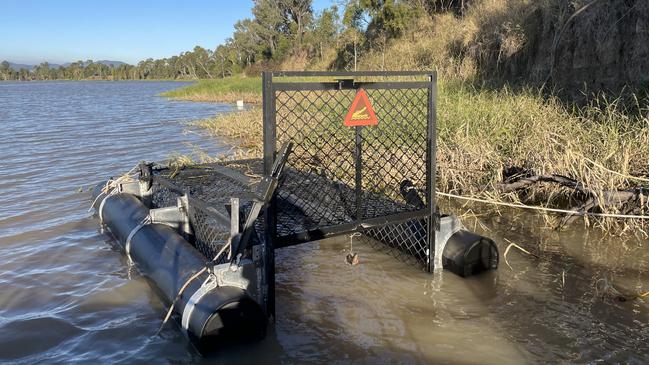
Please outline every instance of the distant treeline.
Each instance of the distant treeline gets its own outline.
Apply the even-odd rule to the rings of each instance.
[[[10,68],[8,62],[0,64],[0,79],[11,80],[96,79],[191,79],[223,77],[244,72],[257,73],[262,69],[302,69],[306,68],[329,69],[353,69],[361,52],[385,48],[389,40],[400,35],[416,17],[452,8],[465,1],[441,0],[351,0],[314,13],[311,0],[255,0],[251,18],[238,21],[235,25],[233,35],[213,50],[196,46],[193,50],[169,58],[144,60],[135,65],[123,64],[115,67],[89,60],[75,62],[66,66],[52,67],[44,62],[31,70],[23,69],[17,71]]]

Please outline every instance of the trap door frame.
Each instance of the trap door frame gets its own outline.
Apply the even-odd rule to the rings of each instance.
[[[366,228],[398,223],[421,218],[426,219],[427,240],[428,240],[425,270],[429,272],[433,270],[435,239],[435,233],[439,220],[437,210],[435,190],[436,174],[436,134],[437,82],[436,72],[401,71],[320,72],[266,71],[262,73],[263,107],[263,148],[264,174],[269,175],[278,150],[277,131],[278,93],[287,92],[318,92],[353,91],[361,88],[370,92],[386,92],[400,90],[423,90],[427,93],[425,101],[427,113],[426,119],[425,186],[425,207],[418,210],[364,218],[361,213],[363,168],[362,153],[363,140],[361,128],[373,128],[372,126],[346,127],[340,119],[340,129],[354,129],[354,188],[356,192],[356,215],[352,221],[325,227],[321,227],[289,236],[279,237],[277,233],[278,206],[276,196],[272,199],[264,214],[267,272],[268,283],[269,313],[274,313],[274,288],[275,266],[274,249],[298,244],[328,237],[362,231]]]

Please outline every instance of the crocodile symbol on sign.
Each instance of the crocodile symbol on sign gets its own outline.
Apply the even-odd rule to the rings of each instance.
[[[369,115],[366,110],[368,108],[366,107],[361,108],[363,109],[354,112],[351,119],[354,120],[362,120],[369,119]]]

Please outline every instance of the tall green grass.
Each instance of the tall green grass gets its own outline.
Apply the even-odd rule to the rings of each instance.
[[[238,100],[242,100],[247,103],[261,103],[261,80],[257,77],[251,77],[235,76],[221,79],[200,80],[195,83],[188,86],[166,92],[161,95],[163,96],[181,100],[211,102],[222,102],[233,103]]]

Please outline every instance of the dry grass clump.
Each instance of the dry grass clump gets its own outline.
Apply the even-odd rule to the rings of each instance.
[[[456,83],[443,83],[439,94],[438,183],[440,190],[464,195],[487,198],[497,201],[505,200],[552,207],[571,208],[579,205],[587,197],[579,196],[574,190],[554,184],[541,183],[530,189],[501,194],[496,187],[504,182],[503,171],[516,167],[530,175],[562,175],[577,181],[603,201],[607,192],[632,189],[640,185],[648,186],[649,118],[648,113],[632,116],[622,110],[618,100],[597,99],[588,106],[569,110],[559,101],[552,97],[545,99],[532,91],[514,92],[506,88],[495,91],[478,90]],[[638,209],[628,210],[628,206],[615,205],[595,207],[594,211],[617,214],[647,214],[649,207],[646,203]],[[620,220],[592,220],[607,229],[617,225]],[[629,222],[641,226],[643,221]]]
[[[358,65],[359,69],[396,70],[437,70],[440,75],[448,79],[469,81],[482,80],[491,81],[508,76],[512,82],[519,75],[510,71],[524,69],[528,63],[541,56],[549,58],[544,62],[550,62],[551,49],[547,49],[546,55],[530,55],[529,52],[534,52],[540,37],[552,37],[576,9],[588,2],[584,0],[572,0],[564,2],[549,0],[477,0],[471,2],[466,11],[460,16],[447,12],[430,15],[422,13],[400,38],[391,40],[385,45],[375,45],[369,50],[362,50]],[[547,68],[538,65],[530,70],[535,75],[528,75],[528,81],[538,82],[547,76]]]
[[[238,100],[242,100],[246,103],[255,104],[261,103],[260,97],[254,93],[237,92],[215,93],[204,92],[206,93],[196,93],[180,96],[174,96],[173,99],[197,102],[213,102],[235,104]]]
[[[263,112],[261,108],[257,107],[250,108],[252,109],[225,114],[221,114],[211,118],[195,121],[193,124],[206,130],[214,136],[225,137],[231,140],[232,144],[238,148],[235,152],[237,156],[256,157],[263,155]]]
[[[477,29],[473,23],[464,19],[460,19],[451,14],[438,14],[432,19],[428,17],[421,17],[416,20],[417,24],[405,33],[402,38],[389,41],[385,47],[380,47],[363,54],[358,64],[359,69],[376,70],[436,70],[441,77],[469,80],[476,75],[476,68],[472,59],[464,56],[464,50],[473,42]]]

